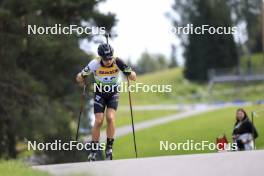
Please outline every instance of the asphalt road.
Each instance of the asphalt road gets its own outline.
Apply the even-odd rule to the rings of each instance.
[[[264,160],[264,150],[257,150],[259,151],[236,152],[230,152],[207,154],[185,155],[162,157],[145,158],[108,161],[89,162],[65,164],[38,166],[33,167],[42,170],[47,171],[52,174],[58,176],[63,176],[67,175],[72,176],[76,175],[81,176],[81,175],[88,176],[147,176],[145,175],[154,176],[260,176],[264,175],[264,170],[263,166]]]
[[[187,118],[206,112],[212,111],[223,108],[233,106],[232,104],[220,105],[207,105],[202,104],[198,105],[191,105],[179,107],[177,106],[169,106],[172,108],[177,108],[182,112],[180,112],[176,114],[158,118],[141,122],[135,124],[135,131],[139,131],[145,129],[164,124],[180,119]],[[132,133],[132,129],[131,125],[128,125],[117,128],[116,129],[115,134],[115,138],[117,138]],[[106,136],[106,132],[102,131],[100,136],[100,140],[101,142],[105,142]],[[154,110],[158,106],[141,106],[146,109],[150,109],[154,108]],[[165,105],[159,105],[158,107],[164,107],[163,108],[163,109],[167,109]],[[91,136],[88,136],[86,140],[87,141],[91,140]]]

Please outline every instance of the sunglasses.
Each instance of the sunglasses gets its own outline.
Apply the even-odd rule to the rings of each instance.
[[[105,61],[110,61],[114,58],[111,56],[109,57],[103,57],[102,60]]]

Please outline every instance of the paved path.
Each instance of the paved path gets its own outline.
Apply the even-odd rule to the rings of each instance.
[[[188,104],[170,104],[146,105],[133,105],[133,110],[138,111],[143,111],[162,110],[176,110],[183,111],[197,109],[201,108],[203,109],[212,106],[218,106],[216,107],[223,106],[221,107],[227,106],[231,106],[229,105],[236,106],[243,106],[250,105],[253,103],[251,102],[217,102],[219,103],[211,104],[211,105],[207,103]],[[122,105],[117,108],[120,110],[125,110],[129,111],[129,107],[130,106]]]
[[[134,159],[107,161],[101,161],[90,163],[86,162],[80,163],[64,164],[40,166],[35,166],[35,168],[47,171],[57,176],[66,176],[64,175],[73,176],[75,174],[87,176],[143,176],[147,175],[152,176],[259,176],[263,175],[264,152],[262,149],[258,151],[236,152],[232,152],[208,154],[184,155],[161,157]]]
[[[230,106],[233,106],[229,104],[225,104],[227,105],[220,105],[222,106],[214,105],[203,105],[187,106],[181,107],[184,108],[183,112],[178,113],[176,114],[158,118],[141,122],[135,124],[135,130],[137,131],[149,128],[160,125],[165,124],[169,122],[174,121],[180,119],[187,118],[201,113],[215,110]],[[125,125],[127,126],[120,127],[116,129],[116,131],[115,138],[116,138],[132,133],[132,129],[131,125]],[[106,132],[104,131],[101,132],[101,136],[100,138],[102,142],[104,142],[106,138]],[[91,136],[90,136],[85,140],[90,140],[91,138]],[[151,106],[150,106],[150,107],[154,108]]]
[[[158,118],[141,122],[135,124],[135,130],[137,131],[164,124],[172,121],[184,118],[187,118],[201,113],[215,110],[227,107],[236,106],[244,106],[253,104],[250,102],[240,102],[236,103],[230,102],[226,102],[228,103],[208,104],[203,104],[203,103],[187,105],[181,105],[177,104],[173,105],[171,104],[151,105],[147,105],[133,106],[133,110],[138,111],[162,110],[177,110],[181,112],[173,115]],[[132,129],[131,125],[127,125],[122,127],[116,128],[116,131],[115,138],[119,137],[132,133]],[[105,142],[106,136],[106,132],[102,130],[100,140],[101,142]],[[129,106],[120,106],[119,108],[123,110],[129,110]],[[84,141],[89,141],[91,140],[91,136],[87,136]]]

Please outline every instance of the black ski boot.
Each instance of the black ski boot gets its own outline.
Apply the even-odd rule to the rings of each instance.
[[[112,138],[107,138],[107,142],[105,152],[105,160],[112,160],[113,159],[112,150],[113,152],[112,148],[114,141],[114,139]]]
[[[88,160],[89,162],[94,161],[96,161],[97,157],[97,153],[99,145],[99,142],[97,141],[92,141],[91,144],[91,148],[90,152],[88,156]]]
[[[107,148],[105,151],[105,160],[112,160],[113,158],[112,152],[112,148]]]
[[[97,153],[95,152],[90,152],[90,154],[88,156],[88,160],[89,162],[96,161],[96,159]]]

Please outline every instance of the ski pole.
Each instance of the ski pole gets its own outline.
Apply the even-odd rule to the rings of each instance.
[[[109,44],[108,40],[109,41],[110,34],[107,33],[104,35],[106,39],[106,43]]]
[[[75,141],[78,141],[79,132],[80,122],[81,116],[83,112],[84,108],[84,101],[86,93],[86,83],[84,78],[84,80],[83,91],[80,97],[80,108],[78,120],[78,124],[77,129]]]
[[[136,139],[134,126],[133,113],[131,99],[131,94],[129,90],[130,84],[130,82],[128,77],[127,75],[128,89],[129,98],[130,112],[131,116],[132,128],[133,134],[134,146],[136,157],[137,158],[138,157],[137,150]]]
[[[255,113],[253,110],[251,113],[252,129],[253,143],[253,149],[255,150],[256,149],[255,140],[255,135],[254,137],[255,132],[254,127],[255,129],[254,124],[254,119]]]

